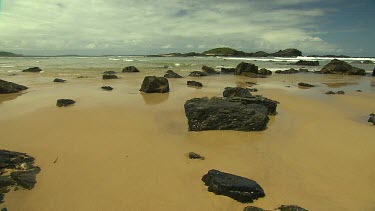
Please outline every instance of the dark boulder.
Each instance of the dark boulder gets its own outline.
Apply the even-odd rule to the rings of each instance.
[[[178,74],[171,70],[168,70],[164,76],[166,78],[184,78],[182,76]]]
[[[298,86],[306,88],[311,88],[316,86],[307,83],[301,82],[297,84],[299,85]]]
[[[35,187],[36,181],[36,173],[37,175],[40,171],[40,169],[41,168],[37,167],[33,169],[28,171],[15,171],[10,173],[11,178],[20,186],[26,189],[30,190]]]
[[[296,205],[282,205],[281,207],[277,208],[277,210],[282,211],[309,211]]]
[[[263,75],[272,75],[272,71],[264,68],[262,68],[258,70],[258,74]]]
[[[128,72],[126,73],[130,73],[141,72],[134,66],[127,66],[129,67],[125,67],[122,71],[123,73]]]
[[[280,74],[294,74],[299,73],[299,70],[293,69],[295,68],[291,68],[287,70],[279,70],[275,71],[275,73]]]
[[[305,68],[300,68],[299,71],[301,73],[305,73],[309,72],[309,70]]]
[[[238,64],[235,70],[235,75],[240,75],[244,73],[249,73],[258,74],[258,66],[255,65],[250,63],[240,62],[242,63]]]
[[[202,70],[208,74],[217,74],[219,73],[215,71],[214,68],[206,66],[207,65],[203,65],[202,68]]]
[[[370,117],[368,121],[369,122],[373,123],[375,126],[375,115],[373,112],[372,114],[371,112]]]
[[[332,95],[336,94],[336,93],[332,91],[329,91],[324,94],[330,95]]]
[[[107,71],[103,72],[103,74],[112,75],[118,73],[115,71]]]
[[[59,107],[66,107],[72,105],[76,103],[74,100],[68,99],[60,99],[58,100],[57,101],[56,106]]]
[[[108,91],[112,91],[113,89],[113,87],[109,86],[102,86],[101,89]]]
[[[102,76],[103,80],[113,79],[117,79],[119,78],[115,75],[111,74],[105,74]]]
[[[223,93],[223,97],[242,97],[240,98],[252,97],[252,95],[249,90],[250,89],[239,87],[226,87]]]
[[[198,71],[194,71],[190,73],[189,76],[195,77],[199,77],[206,76],[208,75],[204,72]]]
[[[295,63],[295,65],[302,66],[319,66],[319,61],[311,61],[299,60],[299,61]]]
[[[277,113],[276,109],[279,102],[269,99],[259,95],[257,95],[255,96],[243,98],[239,97],[235,97],[223,98],[225,100],[231,102],[238,102],[244,105],[248,105],[257,104],[265,106],[267,108],[267,112],[265,112],[269,115],[276,115]]]
[[[375,69],[374,67],[372,74],[372,76],[374,76],[375,78]]]
[[[206,158],[198,154],[193,152],[189,152],[188,156],[189,156],[190,159],[198,159],[203,160]]]
[[[341,90],[335,93],[341,95],[345,94],[345,92]]]
[[[261,131],[266,129],[269,119],[267,115],[268,110],[266,106],[257,104],[244,104],[241,102],[229,101],[224,98],[196,98],[188,100],[184,105],[185,113],[188,120],[189,131],[220,130],[256,131]],[[239,98],[243,100],[247,98]]]
[[[195,81],[187,81],[187,86],[198,87],[200,88],[203,87],[203,84],[199,82]]]
[[[169,83],[167,78],[163,77],[150,76],[146,76],[143,81],[140,91],[147,93],[165,93],[169,92]]]
[[[0,79],[0,94],[16,93],[24,90],[29,89],[25,86],[14,83],[6,81]]]
[[[252,202],[257,199],[265,196],[264,190],[262,188],[258,183],[250,179],[249,179],[231,174],[218,171],[219,170],[210,170],[207,174],[202,177],[202,180],[208,188],[208,191],[214,193],[218,195],[222,195],[227,196],[240,202],[245,203]]]
[[[245,207],[243,211],[266,211],[266,210],[256,207],[252,206],[248,206],[246,207]]]
[[[352,66],[346,62],[341,60],[333,59],[330,63],[326,65],[322,68],[321,73],[326,74],[336,74],[355,75],[366,75],[366,73],[364,69],[357,68]]]
[[[32,67],[27,69],[26,69],[21,72],[41,72],[42,70],[38,67]]]
[[[236,69],[234,68],[221,68],[221,74],[234,74],[234,73]]]
[[[57,78],[53,80],[53,82],[62,83],[66,82],[66,80],[58,78]]]

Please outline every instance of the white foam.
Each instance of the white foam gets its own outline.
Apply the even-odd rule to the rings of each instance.
[[[134,61],[135,60],[129,59],[123,59],[123,61],[130,62]]]
[[[0,66],[0,67],[5,68],[12,68],[16,66]]]

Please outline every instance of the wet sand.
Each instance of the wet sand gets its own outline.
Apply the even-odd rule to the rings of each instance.
[[[242,210],[246,205],[224,196],[218,196],[208,192],[200,178],[212,168],[250,178],[257,181],[264,189],[267,196],[250,204],[267,209],[273,209],[283,204],[296,204],[307,209],[316,211],[357,210],[371,211],[375,209],[375,157],[374,126],[367,123],[368,114],[374,112],[375,88],[370,85],[374,79],[367,77],[329,77],[306,75],[273,76],[267,79],[253,79],[231,76],[212,76],[195,80],[202,82],[205,87],[197,89],[186,86],[186,81],[193,78],[170,79],[171,92],[167,94],[140,94],[139,90],[144,74],[120,74],[121,80],[104,81],[97,77],[85,79],[67,78],[68,82],[64,84],[51,83],[55,76],[23,75],[3,79],[21,83],[30,87],[27,93],[6,99],[0,95],[0,148],[27,153],[36,158],[36,163],[43,170],[37,176],[37,184],[33,190],[11,192],[5,196],[5,206],[10,210],[48,211],[55,210]],[[277,115],[272,117],[267,130],[260,132],[216,131],[188,132],[183,106],[185,101],[194,97],[220,96],[225,86],[235,86],[246,81],[257,82],[258,93],[280,102]],[[351,82],[351,86],[338,87],[346,91],[345,95],[326,96],[325,91],[337,89],[331,84]],[[75,106],[59,109],[55,105],[57,98],[70,98],[77,101]],[[302,80],[320,85],[308,90],[300,89],[295,85]],[[186,154],[191,151],[204,155],[206,160],[189,160]],[[116,89],[110,92],[100,90],[101,85],[110,85]],[[364,93],[354,92],[359,88],[364,89]],[[329,87],[323,83],[331,83]]]

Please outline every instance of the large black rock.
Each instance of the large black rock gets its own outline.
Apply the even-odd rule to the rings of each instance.
[[[374,126],[375,124],[375,114],[373,113],[369,115],[371,116],[370,117],[368,121],[369,122],[373,123]]]
[[[215,130],[227,130],[250,131],[261,131],[266,129],[269,118],[267,115],[268,109],[266,106],[258,104],[245,104],[240,101],[230,101],[225,98],[194,98],[189,100],[184,104],[185,114],[188,120],[189,130],[192,131]],[[247,98],[239,98],[243,100]]]
[[[166,78],[184,78],[182,76],[176,73],[172,70],[168,70],[164,76]]]
[[[122,71],[122,72],[126,72],[128,73],[132,72],[130,73],[141,72],[134,66],[127,66],[129,67],[125,67]]]
[[[347,63],[347,62],[335,59],[334,58],[331,62],[324,66],[320,72],[320,73],[327,74],[337,74],[356,75],[366,75],[366,73],[364,69],[359,69],[361,68],[354,67]]]
[[[75,104],[75,101],[70,99],[58,99],[56,105],[58,107],[65,107]]]
[[[150,76],[146,76],[143,81],[140,91],[147,93],[165,93],[169,92],[169,83],[167,78],[163,77]]]
[[[252,94],[251,94],[249,89],[240,87],[226,87],[223,93],[223,97],[242,97],[240,98],[252,97]]]
[[[31,67],[29,68],[22,71],[23,72],[41,72],[42,70],[38,67]]]
[[[0,94],[15,93],[28,89],[26,86],[21,85],[14,83],[6,81],[0,79]]]
[[[251,73],[258,74],[258,66],[255,65],[250,63],[240,62],[242,63],[238,64],[235,70],[235,75],[240,75],[244,73]]]
[[[296,62],[295,65],[302,66],[319,66],[319,61],[310,61],[300,60]]]
[[[204,65],[202,66],[202,70],[208,74],[216,74],[219,73],[215,71],[214,68]]]
[[[276,109],[279,102],[275,101],[259,95],[255,95],[257,96],[247,97],[234,97],[224,98],[222,99],[231,102],[238,102],[244,105],[258,104],[261,105],[265,106],[267,109],[267,114],[270,115],[276,115],[277,113]]]
[[[208,188],[208,191],[212,192],[218,195],[224,195],[243,203],[252,202],[257,199],[265,196],[264,190],[262,188],[258,183],[250,179],[249,179],[231,174],[218,171],[219,170],[210,170],[207,174],[202,177],[202,180]]]

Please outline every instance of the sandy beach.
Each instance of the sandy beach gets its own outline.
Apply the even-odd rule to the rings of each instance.
[[[31,87],[21,94],[0,95],[0,148],[27,153],[36,158],[36,163],[42,170],[37,176],[37,183],[34,189],[29,191],[12,191],[6,195],[4,206],[13,211],[22,210],[36,211],[67,210],[241,210],[249,204],[243,204],[224,196],[219,196],[207,191],[201,178],[209,169],[216,169],[253,179],[264,188],[266,196],[250,204],[265,209],[273,209],[283,204],[295,204],[310,210],[350,211],[355,210],[375,210],[375,170],[373,166],[375,159],[374,125],[367,123],[368,114],[374,112],[375,78],[355,76],[324,76],[311,74],[277,75],[264,79],[252,79],[241,76],[220,75],[194,79],[204,84],[202,89],[187,87],[186,82],[190,77],[179,79],[169,79],[171,92],[167,94],[142,94],[138,91],[145,75],[160,75],[164,72],[143,71],[135,74],[119,74],[120,79],[104,81],[99,74],[92,78],[78,79],[72,76],[65,77],[69,82],[61,84],[51,82],[58,74],[21,74],[17,76],[5,76],[1,78]],[[224,88],[230,86],[245,86],[247,81],[257,82],[258,94],[279,101],[278,114],[271,117],[267,130],[260,132],[218,131],[189,132],[183,106],[186,100],[196,97],[221,96]],[[59,109],[55,105],[58,98],[70,98],[78,101],[74,106]],[[192,151],[204,155],[206,160],[189,160],[186,154]],[[296,84],[302,80],[319,86],[311,89],[300,89]],[[345,90],[346,94],[330,96],[323,94],[329,90]],[[110,93],[99,88],[105,84],[116,88]],[[360,88],[364,92],[355,92]]]

